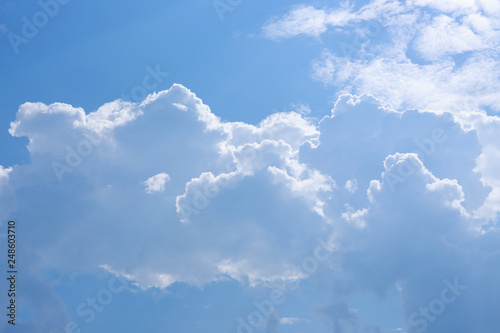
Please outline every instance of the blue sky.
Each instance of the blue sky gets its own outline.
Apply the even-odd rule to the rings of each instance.
[[[499,112],[500,64],[500,1],[445,0],[299,1],[272,4],[264,1],[210,0],[175,2],[145,1],[139,3],[44,0],[0,4],[0,109],[0,236],[6,232],[8,220],[17,220],[19,269],[16,326],[0,321],[1,332],[297,332],[495,332],[499,326],[498,311],[500,176]],[[0,238],[1,253],[7,254],[6,238]],[[10,300],[0,291],[2,305]],[[4,278],[0,290],[9,289]]]

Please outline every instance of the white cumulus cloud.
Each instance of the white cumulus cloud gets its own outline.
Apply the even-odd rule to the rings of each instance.
[[[145,191],[148,193],[159,192],[163,192],[165,189],[165,184],[170,181],[170,176],[166,173],[160,173],[158,174],[153,176],[147,179],[144,183],[146,187]]]

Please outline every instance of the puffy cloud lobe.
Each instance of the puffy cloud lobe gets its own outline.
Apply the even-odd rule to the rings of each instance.
[[[268,171],[275,177],[276,181],[284,183],[286,187],[294,196],[304,198],[312,209],[321,216],[324,216],[323,209],[324,202],[321,198],[323,194],[331,191],[336,188],[336,183],[329,176],[321,174],[318,170],[312,170],[303,165],[293,160],[289,162],[288,168],[282,169],[275,166],[269,166]]]
[[[198,214],[209,205],[211,199],[216,198],[222,189],[229,185],[230,182],[236,180],[234,179],[245,177],[235,172],[221,174],[216,177],[210,172],[205,172],[200,175],[200,177],[194,178],[186,184],[185,193],[176,197],[176,211],[181,221],[185,222],[189,221],[190,216],[194,214]]]
[[[234,184],[248,176],[252,176],[255,172],[268,167],[271,174],[276,175],[284,170],[276,168],[291,168],[295,175],[304,178],[303,174],[307,173],[309,177],[305,181],[309,183],[320,182],[319,186],[325,190],[329,188],[327,177],[316,174],[305,166],[296,162],[295,156],[300,146],[304,144],[315,146],[319,134],[317,127],[297,113],[274,113],[265,119],[257,126],[241,123],[223,123],[223,127],[228,134],[228,139],[219,145],[225,161],[221,173],[216,176],[210,172],[206,172],[188,182],[184,194],[176,198],[176,210],[181,220],[186,222],[192,214],[199,214],[220,191],[231,184]],[[312,191],[308,193],[301,192],[301,196],[308,198]],[[294,181],[296,178],[287,178],[287,181]],[[299,196],[299,189],[295,186],[295,191]],[[313,202],[322,205],[317,199]]]
[[[415,153],[407,153],[405,154],[398,153],[388,156],[384,162],[385,171],[383,173],[383,184],[386,184],[390,189],[394,191],[398,182],[405,182],[404,176],[408,178],[408,182],[413,181],[410,177],[415,175],[425,178],[427,183],[426,188],[428,194],[439,193],[439,198],[436,202],[440,202],[443,206],[449,206],[458,210],[464,215],[468,216],[461,204],[464,200],[464,194],[462,190],[462,186],[458,184],[457,180],[444,179],[442,180],[438,179],[428,171]],[[373,194],[375,189],[380,191],[381,186],[374,185],[374,189],[370,186],[369,191]]]
[[[12,168],[11,167],[7,168],[4,168],[4,167],[0,165],[0,190],[2,186],[2,185],[7,182],[9,178],[9,174],[12,170]]]
[[[100,133],[105,131],[114,129],[115,127],[122,126],[132,121],[142,114],[141,110],[137,108],[135,104],[130,103],[119,100],[113,102],[107,103],[99,108],[98,110],[87,115],[80,120],[75,120],[75,127],[81,127],[94,131],[92,132]]]
[[[229,138],[226,142],[226,149],[237,148],[250,143],[260,143],[266,139],[275,141],[284,140],[295,152],[303,143],[308,142],[313,145],[316,143],[319,133],[315,125],[309,120],[302,117],[301,114],[294,112],[280,112],[269,115],[256,126],[239,122],[224,123],[224,126],[230,134]]]
[[[482,144],[482,150],[481,154],[476,160],[477,164],[475,170],[481,173],[481,180],[493,188],[481,207],[477,209],[475,213],[478,218],[485,218],[493,221],[498,218],[500,210],[500,179],[499,166],[500,148],[497,143],[496,137],[500,127],[500,118],[497,116],[487,116],[486,114],[478,112],[470,116],[469,120],[477,130],[478,138]]]
[[[63,145],[63,138],[67,140],[69,138],[76,135],[67,130],[75,128],[74,124],[78,121],[82,121],[85,117],[85,113],[83,109],[79,108],[74,108],[70,105],[59,103],[55,103],[49,106],[42,103],[26,103],[21,105],[16,116],[16,121],[12,122],[9,131],[12,136],[19,137],[26,136],[29,140],[28,150],[32,153],[43,153],[53,151]],[[48,136],[44,131],[50,130],[52,135]]]

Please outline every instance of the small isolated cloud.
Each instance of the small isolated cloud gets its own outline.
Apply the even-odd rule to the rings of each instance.
[[[325,11],[316,9],[311,6],[301,6],[294,9],[281,19],[275,19],[263,28],[264,35],[268,38],[273,39],[280,39],[293,37],[301,34],[309,36],[317,37],[326,31],[328,26],[328,15]]]
[[[356,228],[363,229],[366,225],[364,221],[364,216],[368,213],[368,209],[354,210],[350,205],[346,204],[345,206],[346,210],[341,216],[346,221],[353,224]]]
[[[348,192],[353,193],[357,191],[357,180],[355,179],[351,179],[353,180],[347,180],[345,186],[345,188]]]
[[[293,325],[298,323],[307,322],[308,322],[308,320],[300,318],[292,317],[284,317],[279,320],[280,325]]]
[[[144,190],[148,193],[159,192],[163,192],[165,189],[165,184],[170,181],[170,176],[166,173],[161,173],[147,179],[144,183],[146,186],[146,190]]]

